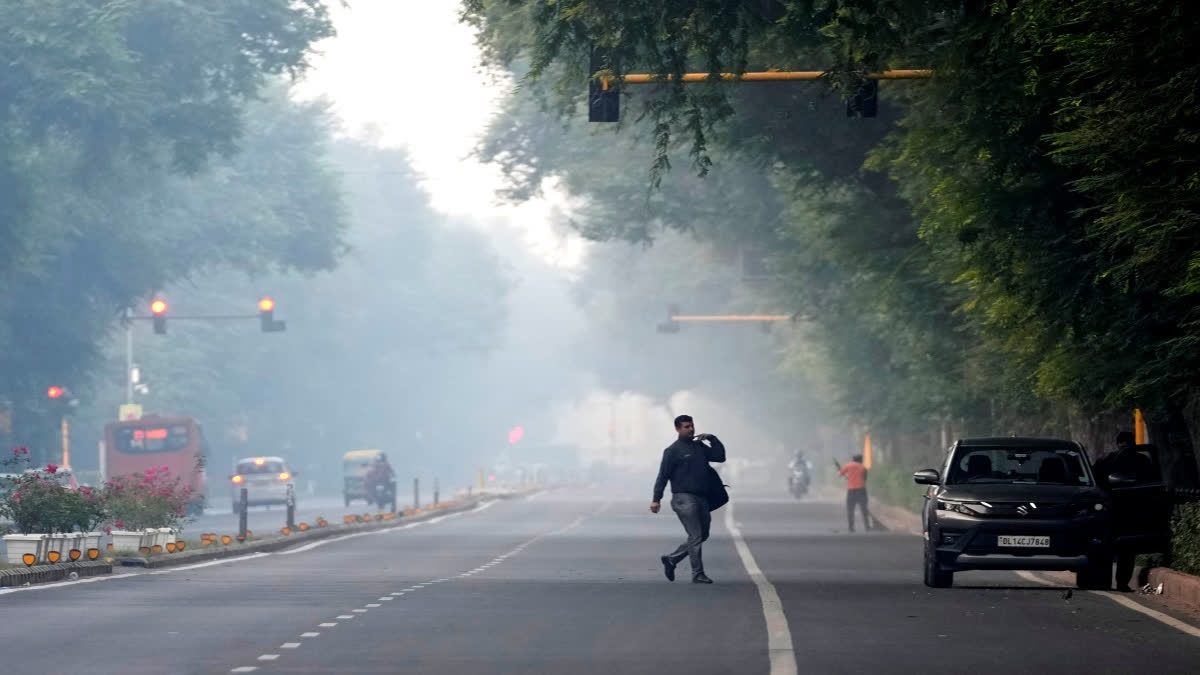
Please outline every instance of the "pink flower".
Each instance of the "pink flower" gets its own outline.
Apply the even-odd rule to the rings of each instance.
[[[115,522],[114,520],[114,525],[119,529],[123,529],[125,526],[122,520],[116,520]]]
[[[51,474],[56,473],[59,467],[54,464],[47,464],[46,471]]]
[[[110,527],[106,527],[104,531],[106,535],[111,535],[112,531],[112,528]]]

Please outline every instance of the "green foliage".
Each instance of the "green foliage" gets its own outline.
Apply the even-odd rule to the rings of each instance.
[[[892,506],[903,508],[918,515],[924,507],[924,500],[922,486],[914,484],[912,475],[915,470],[912,466],[875,463],[869,471],[868,488],[870,496]]]
[[[809,370],[828,364],[820,378],[852,420],[896,430],[934,418],[962,420],[970,428],[1003,426],[1007,417],[1028,431],[1067,409],[1093,420],[1138,406],[1157,424],[1176,429],[1198,386],[1196,183],[1197,115],[1196,8],[1180,0],[950,1],[708,2],[678,0],[650,5],[630,1],[549,3],[527,0],[470,0],[464,9],[496,63],[531,64],[529,77],[557,79],[560,111],[581,96],[590,46],[601,46],[608,58],[603,74],[826,67],[833,90],[844,92],[866,72],[896,66],[933,68],[932,81],[882,86],[883,107],[877,121],[849,121],[822,108],[821,85],[663,85],[625,90],[627,98],[643,98],[649,122],[627,124],[652,164],[650,179],[661,213],[613,219],[614,192],[628,199],[629,165],[619,177],[571,183],[585,152],[542,151],[538,135],[498,137],[541,176],[560,170],[577,193],[604,195],[600,230],[583,230],[596,238],[637,236],[676,225],[666,159],[681,135],[697,162],[697,173],[726,180],[755,166],[772,185],[775,216],[713,186],[727,201],[726,226],[694,232],[771,251],[779,281],[768,295],[815,319],[813,330],[788,362]],[[1167,453],[1191,458],[1186,442]],[[891,186],[870,172],[887,172]]]
[[[321,0],[253,0],[143,3],[112,0],[15,0],[0,7],[4,72],[0,77],[0,155],[0,403],[13,406],[14,435],[40,450],[50,441],[48,429],[62,411],[49,409],[43,394],[51,382],[81,393],[99,356],[99,343],[121,310],[169,283],[227,264],[260,273],[274,266],[298,269],[328,269],[339,254],[342,225],[333,177],[321,169],[320,144],[325,128],[321,109],[291,105],[275,82],[304,72],[312,44],[333,32]],[[207,171],[211,158],[235,156],[247,124],[278,124],[268,151],[238,174]],[[261,97],[273,118],[247,119],[246,109]]]
[[[1200,576],[1200,502],[1177,505],[1175,515],[1171,523],[1172,529],[1171,567],[1181,572]]]

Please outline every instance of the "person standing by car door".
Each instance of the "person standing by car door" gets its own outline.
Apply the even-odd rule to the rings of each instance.
[[[847,483],[846,504],[849,532],[855,532],[855,523],[854,513],[856,506],[861,508],[865,531],[870,531],[870,518],[868,508],[868,496],[866,488],[866,480],[868,471],[863,463],[863,455],[855,455],[849,463],[839,468],[839,475],[845,478]]]
[[[687,534],[687,540],[673,552],[660,558],[668,581],[674,581],[676,566],[686,557],[690,557],[693,583],[711,584],[712,580],[705,574],[702,561],[701,545],[709,536],[712,503],[710,499],[714,487],[711,483],[712,472],[709,462],[724,462],[726,458],[725,448],[717,438],[710,434],[695,435],[693,419],[687,415],[681,415],[673,421],[679,438],[664,450],[654,489],[650,512],[658,514],[664,490],[669,480],[672,490],[671,507],[675,511]],[[705,445],[702,441],[710,441],[711,447]]]
[[[1115,475],[1130,479],[1136,484],[1154,483],[1161,480],[1152,461],[1137,450],[1134,433],[1122,431],[1116,435],[1116,450],[1100,458],[1093,467],[1093,472],[1101,485],[1111,492],[1115,486],[1110,484],[1109,475]],[[1113,536],[1118,538],[1137,533],[1140,522],[1151,517],[1139,499],[1114,499],[1112,517]],[[1137,551],[1132,547],[1119,545],[1115,546],[1116,566],[1115,584],[1118,591],[1131,592],[1130,582],[1132,578]]]

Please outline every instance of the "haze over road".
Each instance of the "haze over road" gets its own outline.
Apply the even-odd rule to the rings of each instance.
[[[1035,672],[1136,672],[1153,662],[1157,673],[1193,673],[1200,662],[1200,641],[1091,592],[1064,599],[1062,589],[1038,585],[1010,572],[960,574],[955,589],[931,590],[921,585],[920,541],[909,533],[844,533],[841,504],[800,502],[780,497],[734,497],[733,517],[748,552],[781,602],[787,632],[775,634],[774,644],[790,636],[793,652],[768,659],[768,631],[783,628],[777,612],[767,611],[737,549],[726,508],[717,512],[704,554],[712,586],[692,585],[683,571],[675,584],[665,581],[658,558],[683,537],[673,513],[648,514],[648,493],[566,487],[399,529],[249,559],[149,572],[128,572],[81,583],[0,591],[0,603],[13,643],[22,646],[5,654],[5,672],[174,673],[662,673],[786,673],[792,661],[801,673]]]

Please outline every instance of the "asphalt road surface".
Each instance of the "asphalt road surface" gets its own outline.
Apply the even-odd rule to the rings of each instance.
[[[920,539],[906,533],[844,533],[841,505],[735,495],[733,505],[717,512],[704,554],[712,586],[690,584],[684,566],[675,584],[665,580],[657,558],[682,540],[682,529],[669,509],[655,516],[647,512],[648,484],[631,495],[607,490],[561,489],[379,533],[278,553],[187,568],[135,572],[51,586],[0,591],[0,609],[12,648],[2,654],[4,673],[546,673],[578,675],[624,673],[998,673],[1196,673],[1200,667],[1200,639],[1159,622],[1105,596],[1039,585],[1011,572],[960,573],[954,589],[926,590],[920,580]]]

